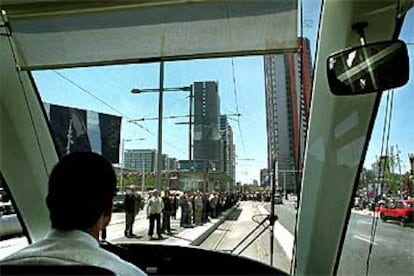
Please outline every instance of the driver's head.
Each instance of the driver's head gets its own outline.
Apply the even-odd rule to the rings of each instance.
[[[110,162],[100,155],[92,152],[75,152],[67,155],[62,158],[52,170],[49,180],[49,187],[46,202],[49,209],[52,228],[63,230],[86,230],[95,224],[103,215],[109,224],[112,210],[112,201],[116,191],[116,177],[114,171]]]

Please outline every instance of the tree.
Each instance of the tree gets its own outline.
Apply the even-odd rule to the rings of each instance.
[[[208,182],[211,183],[215,183],[215,190],[217,186],[217,188],[222,191],[226,191],[227,187],[227,185],[232,179],[230,176],[223,172],[218,172],[220,173],[209,173],[208,176]]]
[[[394,146],[392,146],[388,154],[377,159],[377,161],[373,164],[373,168],[378,169],[377,176],[378,180],[373,183],[383,184],[383,191],[390,191],[394,193],[402,189],[403,183],[403,176],[401,172],[401,166],[400,162],[401,162],[397,144],[396,147],[398,152],[394,153]]]

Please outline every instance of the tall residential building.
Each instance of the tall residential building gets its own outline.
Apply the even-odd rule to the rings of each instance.
[[[311,64],[309,40],[305,38],[298,38],[299,49],[297,53],[281,55],[268,55],[264,57],[265,84],[266,94],[267,123],[268,135],[268,168],[272,169],[272,163],[277,160],[278,166],[278,185],[285,186],[287,191],[296,191],[300,180],[302,166],[306,137],[310,105],[311,91]]]
[[[214,81],[209,81],[205,82],[194,82],[194,138],[193,160],[208,160],[215,164],[216,171],[220,172],[224,172],[222,156],[222,141],[219,129],[220,101],[218,93],[218,83]]]
[[[151,149],[127,149],[124,153],[124,167],[127,169],[133,170],[141,172],[143,171],[146,172],[153,171],[155,170],[156,162],[156,152],[158,151]]]
[[[222,152],[222,156],[224,172],[232,179],[228,190],[235,187],[235,146],[233,142],[233,132],[226,115],[220,115],[220,133],[222,137],[223,145]]]

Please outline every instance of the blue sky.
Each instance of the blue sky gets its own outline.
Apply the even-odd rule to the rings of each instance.
[[[37,72],[35,76],[42,97],[45,102],[86,109],[123,116],[121,138],[128,139],[144,138],[145,140],[126,142],[125,149],[144,148],[157,149],[157,120],[147,120],[136,125],[126,122],[130,119],[158,117],[158,97],[156,93],[130,94],[132,88],[157,88],[159,84],[159,63],[152,64],[130,65]],[[254,179],[259,180],[259,170],[268,166],[267,162],[263,57],[244,57],[242,58],[225,58],[210,60],[198,60],[166,63],[164,87],[177,87],[186,86],[195,81],[218,81],[222,114],[242,113],[239,122],[228,120],[233,128],[237,157],[236,180],[250,183]],[[408,165],[406,161],[407,154],[414,151],[413,145],[414,131],[410,121],[414,116],[412,105],[413,70],[411,70],[411,82],[395,93],[394,110],[390,145],[398,144],[406,170]],[[188,159],[188,125],[178,125],[177,122],[184,122],[189,119],[165,119],[163,125],[163,153],[181,159]],[[311,39],[312,61],[314,55],[316,35],[319,17],[319,0],[304,1],[304,36]],[[188,115],[188,93],[180,92],[167,92],[164,96],[164,116]],[[380,147],[383,113],[381,106],[366,159],[366,167],[373,163]],[[413,43],[414,29],[409,29],[406,21],[402,38]],[[413,46],[409,46],[413,66]],[[413,10],[411,10],[409,22],[413,23]]]
[[[409,170],[408,155],[410,153],[414,153],[414,127],[413,123],[414,113],[413,103],[414,97],[414,39],[414,9],[412,8],[407,15],[399,38],[408,43],[412,43],[408,47],[410,62],[410,80],[403,88],[395,89],[394,96],[394,100],[391,124],[389,146],[393,146],[397,145],[400,152],[401,166],[402,171],[404,172]],[[386,93],[384,93],[382,99],[368,150],[364,166],[367,168],[371,168],[371,164],[375,162],[376,158],[379,154],[381,146],[385,112],[386,100]],[[395,148],[393,153],[396,153]]]
[[[35,76],[44,101],[52,103],[98,111],[123,116],[121,137],[127,139],[145,138],[145,140],[126,142],[124,148],[157,148],[157,120],[147,120],[139,123],[142,127],[126,122],[130,119],[145,118],[155,118],[158,114],[158,93],[130,94],[132,88],[157,88],[158,84],[159,64],[153,64],[141,65],[113,66],[109,68],[100,68],[72,69],[37,73]],[[258,57],[233,58],[235,85],[233,79],[232,59],[199,60],[169,63],[165,63],[165,87],[175,87],[186,86],[195,81],[218,81],[222,114],[233,114],[238,112],[242,114],[239,121],[240,125],[230,117],[229,121],[233,129],[237,151],[240,179],[245,177],[245,181],[258,178],[258,171],[266,166],[266,141],[257,141],[258,137],[265,140],[265,114],[264,91],[263,59]],[[180,119],[166,119],[163,123],[163,153],[179,159],[188,159],[188,125],[177,125],[176,122],[187,122],[187,118]],[[164,97],[164,116],[188,115],[188,92],[165,92]],[[108,104],[104,104],[84,91],[86,90]],[[76,83],[81,89],[63,78],[62,76]],[[241,159],[255,159],[249,161]]]

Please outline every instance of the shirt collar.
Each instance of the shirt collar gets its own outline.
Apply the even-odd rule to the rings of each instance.
[[[99,242],[90,234],[86,232],[79,230],[70,230],[64,231],[66,230],[51,229],[48,233],[46,237],[46,238],[53,239],[74,239],[79,240],[86,243],[91,246],[98,248],[99,246]]]

